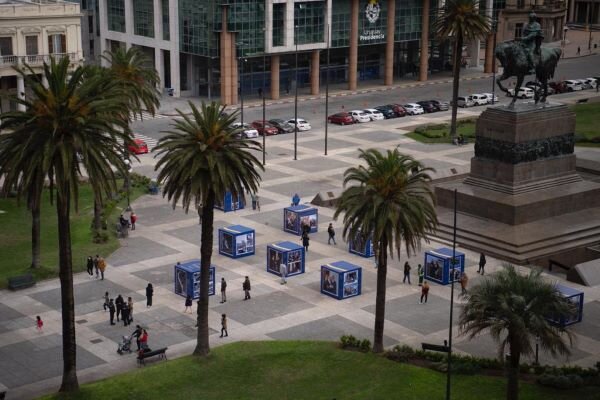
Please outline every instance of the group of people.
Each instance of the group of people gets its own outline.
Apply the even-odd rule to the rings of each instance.
[[[94,276],[94,271],[96,279],[101,277],[101,280],[104,280],[104,274],[107,265],[105,259],[97,254],[94,259],[92,256],[88,256],[86,264],[86,268],[89,275],[92,279]]]
[[[136,229],[137,216],[134,211],[130,211],[128,219],[125,213],[121,213],[119,219],[119,230],[122,236],[127,238],[129,229],[134,230]],[[127,210],[131,210],[129,206]]]
[[[110,298],[109,292],[105,292],[105,294],[103,297],[104,302],[103,307],[105,312],[108,311],[109,313],[109,317],[110,325],[116,325],[115,320],[116,315],[116,322],[122,321],[125,327],[126,326],[130,325],[133,320],[133,302],[132,297],[128,297],[126,302],[120,293],[116,299]]]

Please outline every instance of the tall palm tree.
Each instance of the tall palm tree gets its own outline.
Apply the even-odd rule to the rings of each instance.
[[[459,90],[460,74],[462,55],[462,49],[465,41],[472,40],[484,37],[491,32],[490,23],[490,18],[486,15],[480,14],[479,7],[479,0],[447,0],[440,11],[439,16],[434,23],[433,27],[437,37],[441,40],[453,40],[453,81],[452,104],[452,114],[450,136],[455,138],[456,134],[457,102]]]
[[[58,223],[59,255],[59,275],[61,286],[61,297],[63,353],[63,375],[60,391],[72,391],[78,388],[76,369],[76,338],[75,333],[70,218],[71,207],[78,208],[78,190],[82,169],[78,162],[76,153],[83,155],[85,170],[95,191],[108,193],[115,190],[115,177],[111,165],[123,170],[125,166],[118,153],[120,145],[117,139],[127,142],[131,140],[113,117],[128,105],[122,101],[123,96],[118,86],[93,77],[86,78],[86,67],[77,67],[74,71],[69,70],[70,59],[66,57],[57,62],[52,58],[50,65],[44,64],[41,76],[28,65],[16,70],[24,79],[30,93],[27,99],[17,99],[26,110],[2,114],[1,128],[10,132],[0,136],[0,175],[5,175],[4,188],[15,186],[24,194],[40,183],[39,175],[49,180],[51,193],[55,199]],[[42,75],[47,81],[47,88],[42,82]]]
[[[520,275],[512,265],[506,265],[501,271],[487,278],[481,283],[475,286],[465,295],[467,302],[462,309],[459,321],[461,333],[471,339],[483,333],[489,333],[495,341],[499,343],[499,355],[503,355],[508,346],[510,357],[507,366],[508,383],[507,388],[507,400],[518,400],[518,382],[519,366],[522,355],[532,355],[537,337],[541,347],[553,355],[570,353],[569,347],[572,343],[572,334],[563,327],[551,324],[548,320],[548,316],[566,316],[570,314],[569,302],[561,296],[555,285],[541,278],[541,270],[532,270],[526,275]]]
[[[359,158],[365,161],[367,165],[350,168],[344,173],[344,183],[345,189],[341,196],[333,219],[343,213],[343,237],[353,239],[360,234],[366,237],[372,235],[377,261],[377,288],[373,352],[382,352],[385,311],[387,262],[388,253],[393,259],[394,249],[399,259],[403,241],[408,255],[418,250],[422,240],[426,238],[426,234],[433,231],[438,224],[434,204],[434,196],[429,185],[431,170],[409,156],[403,155],[397,149],[389,150],[385,155],[374,149],[360,150]]]
[[[204,356],[209,353],[208,307],[209,269],[211,263],[213,240],[213,211],[216,199],[223,199],[227,191],[239,198],[247,191],[256,192],[261,178],[258,171],[265,169],[251,151],[261,152],[262,147],[258,141],[236,139],[241,130],[232,127],[237,114],[227,115],[224,111],[224,107],[215,102],[208,104],[202,103],[200,110],[189,102],[192,114],[189,116],[178,110],[180,118],[173,123],[173,129],[160,139],[155,149],[160,157],[155,169],[159,170],[158,181],[163,187],[163,194],[172,202],[174,209],[180,201],[186,213],[192,204],[195,210],[201,207],[202,218],[200,255],[201,261],[200,284],[200,296],[197,313],[198,333],[197,345],[193,354]]]

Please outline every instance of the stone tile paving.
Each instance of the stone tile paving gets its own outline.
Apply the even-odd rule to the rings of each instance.
[[[213,251],[213,262],[217,267],[217,292],[222,275],[228,280],[228,302],[220,304],[220,294],[210,297],[209,322],[212,346],[227,342],[216,338],[220,327],[219,315],[226,312],[230,319],[231,340],[252,340],[268,337],[275,339],[318,339],[337,340],[343,333],[371,339],[375,296],[376,273],[373,260],[351,255],[342,239],[341,221],[335,222],[338,246],[328,246],[325,228],[334,212],[330,209],[320,209],[319,232],[311,235],[310,250],[306,257],[306,274],[288,278],[288,285],[279,285],[279,278],[265,271],[266,244],[283,240],[300,243],[299,237],[282,231],[282,209],[289,205],[291,194],[298,192],[304,202],[310,202],[317,192],[342,189],[342,170],[354,164],[358,148],[378,147],[388,149],[398,145],[408,153],[439,169],[466,163],[472,154],[472,145],[459,148],[448,145],[429,146],[413,142],[393,129],[398,124],[394,120],[380,130],[364,127],[348,127],[330,142],[331,155],[321,156],[322,132],[317,130],[299,134],[299,161],[292,163],[293,135],[278,137],[268,145],[268,161],[261,192],[262,213],[248,208],[235,213],[215,213],[215,227],[237,224],[255,226],[257,233],[255,256],[238,259],[227,258]],[[102,309],[102,296],[105,291],[135,298],[134,324],[140,323],[149,329],[151,348],[167,346],[178,355],[191,353],[196,342],[195,314],[183,314],[184,299],[172,292],[172,268],[176,261],[197,258],[199,254],[199,229],[196,212],[185,213],[180,209],[175,210],[160,196],[143,196],[133,206],[139,217],[139,228],[123,241],[123,247],[107,258],[109,264],[105,281],[90,279],[83,273],[75,276],[75,290],[79,367],[83,376],[104,377],[124,370],[110,367],[116,363],[134,369],[134,361],[115,353],[121,335],[132,333],[134,326],[109,325],[108,316]],[[31,398],[57,389],[55,379],[35,384],[44,379],[61,377],[60,334],[61,330],[59,281],[53,280],[19,292],[0,292],[0,381],[9,387],[12,398]],[[407,257],[389,259],[387,317],[385,344],[389,346],[402,341],[417,343],[429,335],[438,338],[447,335],[450,286],[433,285],[427,306],[418,304],[419,290],[416,284],[416,265],[422,261],[423,251],[444,246],[432,241],[423,245],[422,251],[408,259],[413,267],[411,286],[402,284],[402,265]],[[340,302],[320,294],[320,265],[337,260],[344,260],[363,267],[363,295]],[[576,341],[570,362],[592,366],[600,353],[600,293],[583,288],[587,292],[583,323],[572,328],[581,340]],[[486,337],[472,340],[457,337],[457,349],[476,355],[495,355],[495,347]],[[467,269],[472,286],[483,278],[476,274],[478,254],[462,249],[467,255]],[[154,307],[144,308],[144,288],[149,281],[155,285]],[[252,280],[252,300],[243,301],[242,280],[247,274]],[[33,322],[36,314],[41,314],[45,322],[44,333],[36,333]],[[488,256],[487,273],[492,274],[502,264]],[[144,160],[144,167],[151,167],[155,159]]]

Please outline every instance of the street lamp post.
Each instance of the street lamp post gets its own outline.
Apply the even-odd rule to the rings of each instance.
[[[295,49],[295,88],[294,111],[294,128],[295,126],[294,133],[294,160],[297,160],[297,144],[298,122],[298,39],[297,35],[298,29],[298,25],[295,25],[294,33]]]
[[[495,97],[496,75],[496,61],[494,55],[492,55],[492,67],[493,73],[492,94],[492,105],[496,104],[495,103]],[[497,25],[498,21],[499,20],[495,19],[492,21],[493,27],[493,50],[495,53],[495,49],[497,44]]]
[[[568,26],[564,26],[563,29],[563,38],[562,42],[563,48],[563,52],[562,56],[564,59],[565,54],[564,49],[566,46],[566,41],[567,33],[569,29]]]
[[[244,71],[244,63],[248,60],[242,56],[238,57],[238,62],[239,66],[238,68],[240,71],[238,80],[239,84],[240,106],[240,116],[242,127],[243,130],[244,118],[244,101],[243,94],[242,79],[242,75]]]
[[[326,79],[325,92],[326,96],[325,101],[325,140],[324,155],[328,155],[328,106],[329,84],[329,79],[330,57],[330,44],[329,46],[330,38],[330,27],[327,23],[327,50]]]
[[[263,129],[262,142],[263,146],[262,151],[262,161],[263,165],[266,165],[266,136],[265,131],[266,115],[265,86],[266,77],[265,79],[266,68],[266,53],[263,53],[263,69],[262,74],[263,72],[262,87],[262,111]]]
[[[453,315],[454,291],[454,270],[456,267],[456,244],[457,222],[457,188],[454,191],[454,218],[452,252],[452,258],[451,262],[453,267],[452,273],[450,274],[451,282],[451,291],[449,323],[448,353],[447,360],[447,373],[446,396],[446,400],[451,400],[451,368],[452,346]]]

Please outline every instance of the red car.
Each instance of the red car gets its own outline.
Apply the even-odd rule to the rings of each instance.
[[[341,112],[330,116],[328,118],[329,123],[333,123],[341,125],[346,125],[355,123],[353,118],[349,113],[345,112]]]
[[[279,129],[267,122],[266,121],[256,120],[257,121],[253,121],[251,125],[257,130],[260,135],[265,135],[269,136],[271,135],[275,135],[279,133]]]
[[[128,150],[129,152],[137,155],[138,154],[145,154],[149,152],[149,151],[148,147],[145,141],[141,139],[134,139],[133,144],[129,144],[128,146]]]
[[[396,114],[399,117],[403,117],[407,115],[408,113],[404,107],[400,105],[396,104],[391,104],[387,106],[391,108]]]

